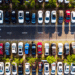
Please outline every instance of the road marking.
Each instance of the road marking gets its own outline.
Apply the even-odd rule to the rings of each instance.
[[[7,34],[12,34],[12,32],[7,32]]]
[[[43,32],[38,32],[38,34],[43,34]]]
[[[28,34],[28,32],[22,32],[22,34]]]

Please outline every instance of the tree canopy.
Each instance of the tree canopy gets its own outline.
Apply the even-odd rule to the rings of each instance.
[[[16,5],[21,2],[18,0],[12,0],[12,2]]]

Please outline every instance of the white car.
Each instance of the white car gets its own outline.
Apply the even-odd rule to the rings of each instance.
[[[62,55],[63,49],[63,44],[62,43],[58,43],[58,55]]]
[[[71,63],[71,74],[74,75],[75,75],[75,63]]]
[[[13,62],[12,67],[12,75],[17,75],[17,63]]]
[[[58,0],[59,3],[62,3],[64,1],[62,0]]]
[[[42,0],[38,0],[39,3],[42,3],[44,1]]]
[[[5,75],[11,75],[11,69],[10,62],[6,62],[5,65]]]
[[[72,11],[71,14],[71,23],[75,23],[75,11]]]
[[[51,23],[56,23],[56,10],[53,10],[51,13]]]
[[[64,0],[65,3],[69,3],[69,0]]]
[[[18,22],[20,23],[24,23],[24,11],[18,11]]]
[[[4,63],[2,62],[0,62],[0,75],[3,75],[4,73]]]
[[[56,63],[52,63],[51,66],[51,74],[55,74],[56,70]]]
[[[19,42],[18,45],[18,55],[21,56],[23,55],[23,42]]]
[[[30,64],[29,63],[25,63],[25,74],[30,74]]]
[[[17,53],[17,47],[16,43],[12,43],[12,53]]]
[[[44,75],[49,75],[49,63],[44,63]]]
[[[38,12],[38,23],[41,24],[43,23],[43,12],[44,11],[40,10]]]
[[[57,65],[57,74],[62,75],[63,71],[63,66],[62,62],[58,62]]]
[[[4,23],[3,22],[3,10],[0,10],[0,24]]]
[[[46,11],[45,14],[45,23],[49,23],[50,21],[50,11]]]
[[[69,66],[66,62],[64,65],[64,74],[69,74]]]
[[[49,43],[45,43],[45,55],[49,55]]]

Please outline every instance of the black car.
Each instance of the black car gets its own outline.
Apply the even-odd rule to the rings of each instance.
[[[10,22],[10,12],[8,11],[5,12],[5,18],[4,16],[5,23],[9,24]]]
[[[19,64],[18,69],[18,75],[23,75],[23,64]]]
[[[36,61],[32,66],[32,75],[35,74],[36,75]]]
[[[30,23],[30,15],[29,11],[26,11],[25,18],[26,23]]]
[[[8,4],[10,3],[10,0],[4,0],[5,3]]]
[[[32,43],[32,55],[35,55],[36,53],[36,44],[34,43]]]
[[[12,23],[16,23],[16,12],[14,11],[11,12],[11,17]]]

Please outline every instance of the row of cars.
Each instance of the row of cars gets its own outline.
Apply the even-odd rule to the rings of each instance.
[[[18,23],[20,23],[21,24],[24,23],[24,21],[28,24],[29,23],[31,22],[32,24],[35,24],[38,17],[38,24],[42,24],[43,23],[43,11],[41,10],[38,11],[38,15],[36,13],[32,13],[31,15],[29,11],[27,11],[25,12],[25,17],[24,17],[24,11],[20,10],[20,11],[18,11]],[[75,11],[72,11],[70,12],[70,10],[66,10],[64,15],[64,13],[63,10],[60,10],[58,11],[58,23],[62,23],[63,21],[64,20],[66,23],[69,23],[70,22],[70,16],[71,16],[71,23],[75,23]],[[12,21],[12,23],[17,23],[17,13],[14,11],[11,12],[11,15],[9,11],[6,11],[3,16],[3,10],[0,10],[0,24],[2,24],[4,20],[5,22],[6,23],[9,24],[11,20]],[[56,23],[56,19],[57,19],[57,13],[56,10],[51,11],[51,12],[48,10],[45,12],[45,20],[44,21],[46,24],[50,23],[50,20],[51,20],[51,23]],[[50,13],[52,13],[50,14]],[[71,14],[70,14],[71,13]],[[51,18],[50,17],[51,17]],[[65,19],[64,19],[65,18]]]
[[[12,72],[12,75],[18,75],[16,74],[21,75],[23,75],[24,71],[23,73],[24,66],[23,68],[23,64],[21,64],[17,65],[14,61],[13,64],[10,64],[10,62],[6,62],[5,65],[5,67],[4,66],[4,62],[0,62],[0,75],[3,75],[4,73],[5,72],[5,75],[11,75]],[[51,64],[51,74],[55,74],[56,72],[56,65],[57,67],[57,74],[62,75],[63,73],[63,67],[64,69],[64,74],[68,74],[66,75],[71,74],[75,74],[75,63],[71,63],[71,67],[66,63],[63,64],[62,62],[57,62],[57,65],[55,62]],[[44,62],[46,63],[40,62],[38,62],[38,74],[39,74],[43,75],[43,67],[44,69],[44,75],[49,75],[50,75],[50,71],[49,68],[49,66],[50,68],[49,63]],[[30,64],[29,63],[25,63],[25,74],[29,75],[30,73]],[[36,75],[36,70],[37,66],[36,62],[31,66],[32,68],[32,75]],[[18,73],[17,74],[17,69],[18,69]],[[5,71],[3,70],[5,69]],[[18,67],[18,68],[17,68],[17,67]]]
[[[11,47],[10,49],[10,44],[11,43],[7,42],[5,44],[5,48],[3,43],[0,43],[0,55],[3,55],[5,52],[6,55],[10,55],[10,51],[12,51],[13,54],[16,54],[17,52],[17,48],[18,50],[18,54],[19,56],[23,56],[24,53],[27,54],[27,55],[30,54],[30,49],[31,49],[31,53],[32,55],[36,55],[36,47],[37,49],[37,54],[40,55],[42,54],[42,42],[38,42],[37,45],[37,47],[35,43],[32,43],[31,47],[30,47],[29,43],[27,43],[23,46],[23,42],[19,42],[18,44],[18,48],[16,43],[12,43]],[[50,55],[48,54],[56,55],[56,50],[57,48],[55,43],[52,43],[51,45],[51,49],[49,43],[45,43],[44,51],[45,55],[46,56]],[[58,55],[63,55],[63,48],[64,50],[65,55],[69,55],[70,51],[70,47],[68,43],[65,43],[64,47],[62,43],[58,43]],[[75,54],[75,42],[72,42],[71,46],[73,51],[73,54]],[[23,53],[23,48],[24,46],[24,51]],[[51,51],[50,52],[50,50],[51,50]]]

